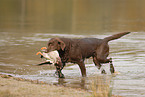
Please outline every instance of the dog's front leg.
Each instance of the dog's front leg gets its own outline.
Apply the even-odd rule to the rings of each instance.
[[[82,62],[78,62],[78,64],[80,68],[82,76],[82,77],[86,77],[86,70],[85,66],[84,61],[80,61]]]
[[[55,74],[58,75],[59,78],[64,78],[64,76],[62,72],[60,71],[62,71],[62,67],[60,67],[56,62],[55,67],[56,65],[56,70]]]
[[[108,58],[106,62],[109,63],[110,63],[110,72],[112,73],[116,72],[115,71],[112,61],[112,58]]]
[[[66,64],[63,62],[61,67],[61,71],[63,69]]]

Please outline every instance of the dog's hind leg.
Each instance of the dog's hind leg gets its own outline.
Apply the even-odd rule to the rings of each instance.
[[[93,62],[95,63],[95,67],[96,65],[98,69],[100,70],[101,66],[101,65],[95,56],[94,58],[93,56]],[[106,74],[105,70],[103,69],[101,72],[102,74]]]
[[[108,63],[112,60],[108,59],[107,58],[109,54],[109,45],[105,42],[101,44],[100,47],[99,46],[96,52],[95,51],[95,56],[100,63]]]
[[[95,56],[94,58],[93,56],[93,62],[95,63],[95,67],[96,65],[99,70],[101,67],[101,65]]]
[[[115,70],[112,62],[112,58],[110,58],[110,72],[113,73],[115,72]]]

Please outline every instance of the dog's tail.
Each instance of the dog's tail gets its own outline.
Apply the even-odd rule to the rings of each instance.
[[[109,41],[117,39],[127,34],[132,33],[130,32],[121,32],[123,33],[119,33],[108,37],[104,38],[104,41],[109,42]]]

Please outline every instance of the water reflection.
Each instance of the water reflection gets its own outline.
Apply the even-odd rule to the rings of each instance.
[[[144,11],[145,7],[144,5],[145,1],[143,0],[138,0],[140,1],[134,0],[89,0],[91,1],[85,0],[60,0],[62,1],[56,0],[12,0],[1,0],[0,3],[0,14],[1,12],[0,19],[0,32],[32,32],[30,33],[39,32],[60,33],[86,33],[107,32],[111,32],[116,31],[120,32],[125,31],[144,31],[145,19],[145,15]]]
[[[52,84],[59,86],[64,86],[76,88],[79,88],[88,90],[88,83],[86,83],[86,78],[81,78],[77,79],[76,83],[74,80],[73,83],[69,83],[71,82],[66,79],[58,78],[58,82]],[[70,79],[73,80],[75,79]]]

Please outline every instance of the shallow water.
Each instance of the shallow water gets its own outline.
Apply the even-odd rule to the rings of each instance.
[[[145,76],[144,67],[145,61],[144,59],[145,55],[145,32],[145,12],[144,14],[145,5],[144,7],[145,0],[92,0],[39,0],[0,0],[0,64],[0,72],[3,73],[11,74],[15,76],[28,79],[44,81],[50,84],[60,85],[77,88],[81,88],[90,91],[89,85],[91,84],[94,79],[97,83],[97,79],[100,79],[105,85],[108,80],[110,83],[110,88],[114,95],[119,95],[127,97],[145,97]],[[37,66],[35,65],[43,61],[40,56],[36,56],[36,52],[38,52],[42,46],[47,46],[47,42],[50,38],[55,37],[81,38],[88,37],[92,37],[103,38],[109,35],[125,31],[136,31],[139,33],[132,33],[120,39],[110,42],[110,57],[112,57],[115,68],[118,74],[112,76],[109,71],[108,72],[106,75],[102,75],[98,69],[94,65],[91,59],[86,60],[87,78],[82,78],[80,72],[79,67],[75,64],[68,64],[63,70],[64,76],[65,74],[65,79],[61,79],[57,78],[54,74],[55,70],[53,66]],[[109,70],[109,66],[107,64],[102,67]]]
[[[99,77],[102,81],[110,79],[111,83],[110,85],[113,94],[128,97],[144,97],[145,95],[145,76],[144,78],[145,72],[144,73],[145,67],[145,65],[144,67],[145,61],[144,59],[145,55],[145,42],[144,38],[145,36],[144,32],[132,33],[124,37],[117,40],[112,41],[109,43],[110,47],[110,56],[108,57],[112,57],[116,72],[118,72],[118,74],[114,76],[110,74],[108,64],[104,64],[103,67],[107,70],[107,74],[106,75],[102,75],[99,70],[95,67],[92,61],[92,59],[87,59],[85,63],[86,63],[87,73],[87,78],[82,78],[81,75],[78,65],[76,64],[69,65],[64,68],[62,72],[65,76],[65,79],[60,79],[56,76],[54,75],[55,71],[55,69],[49,69],[48,70],[49,66],[37,66],[35,65],[41,62],[40,56],[35,55],[40,49],[41,47],[46,46],[47,46],[47,42],[50,38],[55,37],[60,37],[79,38],[90,37],[103,38],[109,35],[116,34],[114,33],[101,33],[93,35],[86,35],[64,34],[59,34],[37,33],[20,33],[12,32],[14,33],[8,32],[0,32],[1,36],[0,37],[0,72],[5,73],[11,74],[15,76],[28,79],[37,80],[43,81],[50,84],[67,86],[69,87],[80,88],[90,90],[89,86],[91,82],[92,79],[96,79]]]

